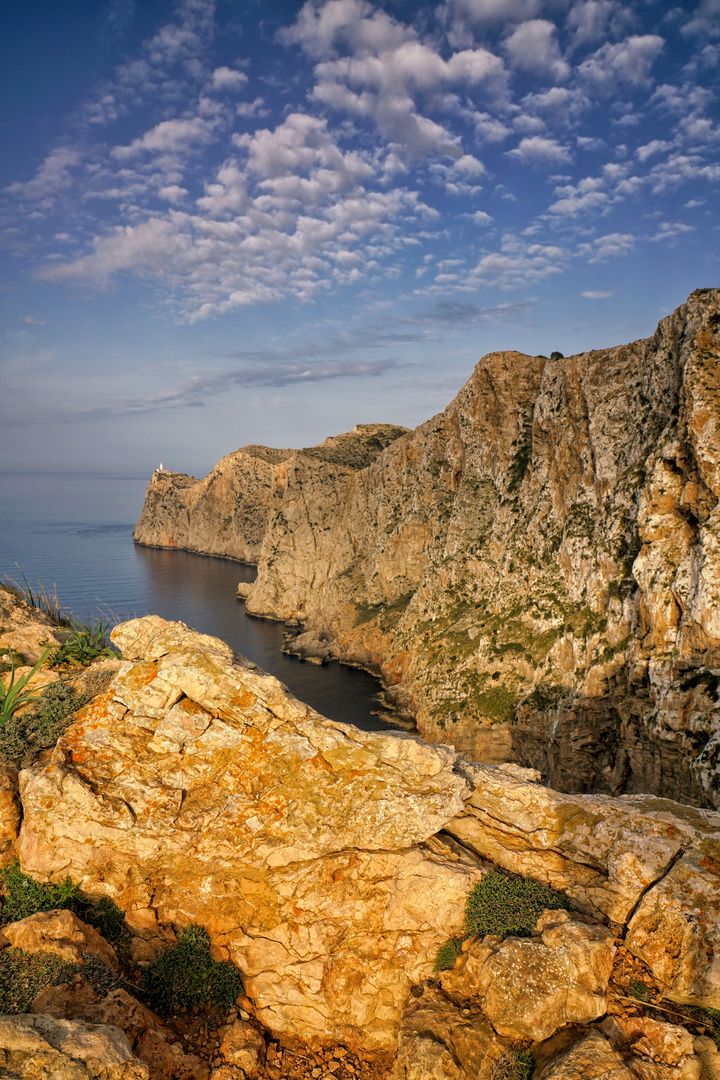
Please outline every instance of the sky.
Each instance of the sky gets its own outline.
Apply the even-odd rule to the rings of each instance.
[[[6,0],[0,11],[0,469],[151,471],[159,464],[202,477],[222,455],[250,442],[283,447],[310,445],[361,423],[386,422],[414,426],[445,407],[485,353],[502,348],[566,355],[643,338],[695,288],[720,285],[720,0],[691,0],[680,5],[653,0],[383,0]]]

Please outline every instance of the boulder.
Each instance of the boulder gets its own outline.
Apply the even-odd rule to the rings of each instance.
[[[239,1076],[251,1079],[256,1076],[261,1066],[265,1049],[265,1043],[258,1031],[250,1024],[240,1019],[236,1019],[219,1032],[221,1040],[217,1055],[222,1061],[222,1065],[213,1071],[213,1080],[222,1080],[226,1075],[229,1080]]]
[[[16,769],[6,766],[0,766],[0,866],[8,865],[16,856],[16,844],[21,818],[21,810],[18,795],[18,778]]]
[[[98,932],[95,928],[83,922],[67,909],[38,913],[5,926],[2,933],[12,947],[21,949],[27,953],[44,952],[54,954],[71,963],[84,963],[84,952],[96,956],[108,967],[118,970],[118,961],[114,949]]]
[[[643,1080],[701,1080],[703,1063],[696,1053],[694,1038],[684,1027],[655,1020],[650,1017],[614,1016],[605,1019],[599,1026],[601,1032],[625,1058],[631,1069]]]
[[[411,1000],[404,1015],[399,1039],[396,1064],[389,1080],[489,1080],[497,1074],[497,1067],[508,1049],[508,1043],[497,1035],[492,1026],[477,1007],[460,1008],[435,989],[427,989],[422,997]]]
[[[566,911],[547,911],[539,918],[537,926],[540,936],[527,939],[486,937],[475,941],[461,956],[452,970],[442,973],[440,979],[443,990],[460,1003],[473,1002],[480,1006],[499,1035],[542,1042],[567,1024],[586,1024],[605,1014],[606,1008],[606,991],[613,964],[614,936],[604,927],[587,925],[574,921]]]
[[[126,658],[112,688],[80,712],[47,763],[22,771],[20,783],[24,814],[19,845],[24,870],[46,879],[69,874],[88,893],[109,895],[126,911],[129,925],[151,940],[154,926],[200,923],[209,929],[217,953],[240,966],[261,1020],[271,1029],[301,1036],[373,1046],[394,1046],[400,1015],[412,983],[429,975],[438,944],[461,925],[465,896],[483,872],[475,856],[434,836],[460,811],[469,790],[454,753],[401,734],[367,733],[327,720],[292,697],[281,684],[216,640],[153,616],[116,627],[112,637]]]
[[[0,1016],[0,1070],[7,1076],[31,1080],[106,1080],[149,1080],[149,1070],[132,1055],[127,1038],[119,1029],[103,1024],[92,1025],[84,1022],[58,1019],[48,1014],[22,1014],[13,1016]]]
[[[533,1080],[638,1080],[637,1075],[629,1069],[618,1052],[614,1050],[610,1042],[594,1029],[582,1035],[568,1047],[552,1055],[549,1061],[540,1066],[533,1075]]]
[[[720,1009],[720,926],[718,922],[718,906],[720,895],[720,862],[701,851],[692,850],[686,852],[660,881],[644,895],[628,926],[626,948],[645,962],[662,988],[665,996],[675,1001]]]

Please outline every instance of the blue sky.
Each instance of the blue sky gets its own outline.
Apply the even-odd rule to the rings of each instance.
[[[220,456],[246,443],[305,446],[360,422],[387,421],[413,426],[445,407],[483,353],[500,347],[567,354],[644,337],[695,288],[720,284],[718,75],[720,70],[720,0],[673,4],[646,0],[445,0],[432,4],[362,0],[177,0],[6,0],[0,15],[0,89],[3,153],[0,165],[1,468],[148,470],[158,464],[203,475]]]

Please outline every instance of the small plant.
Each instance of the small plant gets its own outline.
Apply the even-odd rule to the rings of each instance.
[[[463,939],[452,938],[439,947],[434,967],[436,973],[452,967],[462,950],[462,942],[475,935],[482,936],[491,934],[502,938],[510,934],[517,936],[529,936],[535,928],[540,914],[545,910],[573,910],[573,904],[567,897],[532,879],[506,876],[496,871],[492,871],[476,883],[467,898],[465,908],[465,925]]]
[[[3,893],[0,911],[0,926],[23,919],[36,913],[59,909],[75,910],[82,901],[78,886],[73,884],[69,876],[56,884],[47,884],[37,881],[21,872],[19,860],[15,860],[0,872],[0,884]]]
[[[572,902],[565,896],[530,878],[510,878],[493,870],[474,886],[465,903],[466,936],[491,934],[501,937],[511,934],[518,936],[529,936],[535,928],[538,919],[543,910],[573,909]]]
[[[695,1022],[702,1026],[705,1030],[714,1040],[720,1051],[720,1010],[709,1007],[709,1008],[696,1007],[690,1007],[690,1012]]]
[[[0,1013],[7,1014],[29,1013],[33,1001],[43,989],[70,981],[76,972],[76,965],[63,961],[60,957],[46,953],[27,954],[21,949],[10,948],[0,953]]]
[[[442,971],[451,969],[462,952],[462,939],[455,938],[451,938],[441,945],[438,949],[434,965],[434,971],[436,974]]]
[[[649,1002],[652,998],[652,994],[649,988],[643,982],[636,978],[629,983],[628,990],[629,995],[642,1002]]]
[[[491,1076],[491,1080],[529,1080],[534,1070],[535,1064],[530,1050],[519,1049],[510,1051],[503,1055],[494,1066]]]
[[[11,662],[11,675],[9,686],[5,688],[4,683],[0,679],[0,725],[4,724],[13,717],[16,710],[39,696],[39,691],[26,689],[27,685],[31,679],[45,662],[51,650],[45,649],[40,659],[27,674],[23,675],[16,682],[14,662]]]
[[[0,584],[0,588],[26,603],[30,607],[40,611],[47,615],[53,622],[63,626],[69,625],[69,618],[64,614],[55,589],[49,595],[40,583],[36,592],[32,590],[25,576],[18,566],[18,570],[24,582],[24,587],[20,585],[13,579],[6,576]]]
[[[33,1001],[42,990],[70,982],[77,974],[83,977],[99,994],[105,994],[123,985],[123,980],[96,956],[84,951],[82,962],[76,963],[67,962],[55,955],[42,952],[30,954],[21,949],[11,948],[0,953],[0,1014],[16,1014],[30,1012]]]
[[[161,1013],[168,1014],[209,1003],[222,1007],[228,1007],[233,1004],[243,988],[240,972],[230,963],[214,961],[211,956],[210,937],[206,929],[200,926],[188,926],[181,934],[176,945],[159,956],[144,973],[143,987],[152,1008]]]
[[[96,623],[90,622],[84,623],[71,619],[70,624],[72,635],[54,651],[51,660],[51,666],[58,666],[62,664],[69,664],[86,666],[99,657],[104,656],[115,657],[117,653],[107,644],[107,632],[110,624],[99,619]]]
[[[33,697],[34,707],[18,715],[3,718],[3,722],[0,726],[0,760],[23,768],[33,763],[42,751],[53,747],[62,733],[66,730],[74,714],[91,699],[92,693],[77,694],[63,680],[58,680]]]

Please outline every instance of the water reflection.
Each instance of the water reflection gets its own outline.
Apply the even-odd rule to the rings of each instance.
[[[254,568],[227,560],[200,556],[183,551],[135,547],[136,558],[143,578],[146,610],[168,619],[180,620],[195,629],[218,637],[284,682],[295,695],[328,717],[353,724],[365,730],[387,730],[388,725],[374,715],[380,683],[366,673],[335,663],[319,667],[282,654],[283,625],[245,615],[244,606],[234,598],[238,581],[253,581],[256,573]]]

